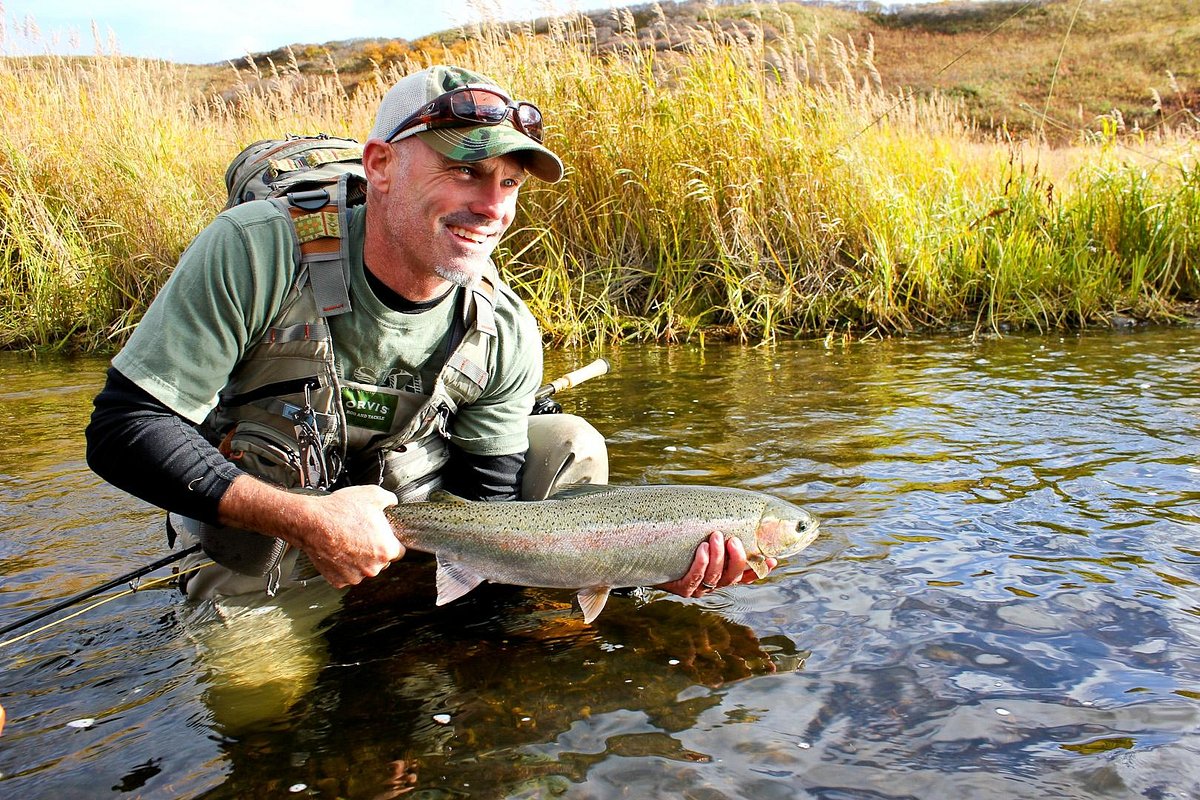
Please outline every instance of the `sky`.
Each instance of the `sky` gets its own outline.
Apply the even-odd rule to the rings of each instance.
[[[93,21],[106,53],[113,37],[121,54],[170,60],[182,63],[210,63],[237,59],[249,53],[264,52],[292,43],[317,43],[364,37],[414,38],[480,20],[484,12],[493,19],[520,20],[579,10],[593,10],[633,4],[630,0],[489,0],[446,2],[442,0],[216,0],[165,2],[160,0],[0,0],[4,11],[3,53],[14,55],[53,53],[86,55],[96,53]],[[37,35],[26,36],[27,17],[36,23]]]
[[[485,13],[489,19],[522,20],[580,10],[589,11],[644,3],[648,0],[369,0],[187,0],[180,2],[145,0],[0,0],[3,22],[0,55],[32,55],[50,53],[86,56],[97,52],[93,23],[104,53],[115,49],[122,54],[188,63],[212,63],[238,59],[249,53],[266,52],[288,44],[321,44],[325,42],[366,37],[414,39],[424,35],[480,20]],[[926,2],[930,0],[900,0],[904,2]]]

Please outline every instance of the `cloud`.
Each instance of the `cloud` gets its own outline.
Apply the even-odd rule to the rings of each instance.
[[[12,0],[4,5],[7,24],[3,51],[12,54],[31,54],[43,52],[92,53],[97,47],[92,35],[93,20],[99,31],[101,49],[108,50],[110,31],[122,53],[196,63],[236,59],[248,52],[270,50],[291,43],[314,43],[362,37],[414,38],[455,24],[444,5],[425,1],[385,2],[378,0],[342,0],[334,7],[324,0],[212,0],[174,5],[168,13],[160,0],[125,0],[119,3],[98,4],[81,0]],[[39,36],[25,36],[26,18],[34,19]]]

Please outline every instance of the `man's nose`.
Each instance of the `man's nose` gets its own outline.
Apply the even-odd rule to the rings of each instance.
[[[468,206],[473,213],[495,220],[502,220],[511,215],[515,203],[516,193],[512,188],[504,186],[500,181],[487,181],[480,184],[477,191],[473,196]]]

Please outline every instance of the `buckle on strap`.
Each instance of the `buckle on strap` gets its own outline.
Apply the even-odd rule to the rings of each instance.
[[[458,372],[480,388],[486,388],[490,374],[473,360],[464,355],[460,349],[447,359],[445,366]]]
[[[330,203],[330,195],[326,189],[320,188],[310,190],[291,192],[286,195],[287,200],[293,206],[308,211],[316,211]]]

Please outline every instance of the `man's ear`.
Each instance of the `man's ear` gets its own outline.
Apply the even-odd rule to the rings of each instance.
[[[364,147],[363,160],[363,165],[368,183],[372,188],[385,193],[389,190],[391,161],[397,157],[394,149],[380,140],[369,140]]]

